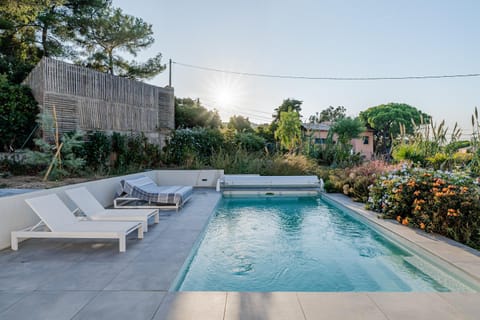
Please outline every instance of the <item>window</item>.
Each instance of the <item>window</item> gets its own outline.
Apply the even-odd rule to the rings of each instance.
[[[369,143],[369,136],[364,136],[362,137],[363,143],[364,145],[368,145]]]
[[[326,143],[326,139],[324,138],[315,138],[314,143],[317,144],[324,144]]]

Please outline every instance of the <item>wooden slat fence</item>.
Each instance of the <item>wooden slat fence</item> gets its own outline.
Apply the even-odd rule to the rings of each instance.
[[[61,132],[68,132],[76,129],[125,132],[144,132],[151,137],[160,132],[164,133],[174,128],[174,95],[173,88],[161,88],[141,82],[114,76],[79,66],[44,57],[23,82],[31,88],[35,97],[43,110],[51,110],[55,105]]]

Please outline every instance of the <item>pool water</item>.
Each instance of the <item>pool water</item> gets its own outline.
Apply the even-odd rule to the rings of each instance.
[[[177,289],[181,291],[323,291],[334,292],[357,291],[436,291],[440,292],[453,291],[470,291],[464,284],[386,239],[369,226],[355,219],[351,215],[316,198],[224,198],[207,228],[203,239],[181,277]]]

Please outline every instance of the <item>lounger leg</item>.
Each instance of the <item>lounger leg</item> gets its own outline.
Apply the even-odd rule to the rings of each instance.
[[[159,211],[158,209],[154,217],[154,223],[158,224],[159,222]]]
[[[126,235],[124,235],[119,237],[119,251],[121,252],[125,252],[126,250]]]
[[[18,249],[18,240],[17,236],[13,233],[11,233],[11,249],[15,251],[19,250]]]
[[[138,229],[138,239],[142,239],[144,238],[144,234],[143,225],[140,225]]]

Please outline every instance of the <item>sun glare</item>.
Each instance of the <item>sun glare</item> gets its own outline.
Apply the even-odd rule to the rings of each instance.
[[[241,104],[242,92],[243,91],[241,82],[236,78],[228,76],[223,75],[217,78],[212,78],[212,81],[209,85],[209,95],[213,101],[215,105],[215,107],[221,110],[224,109],[231,109]]]
[[[224,106],[228,107],[235,103],[235,100],[234,95],[231,91],[230,88],[225,87],[223,88],[218,88],[216,93],[215,100],[220,106]]]

